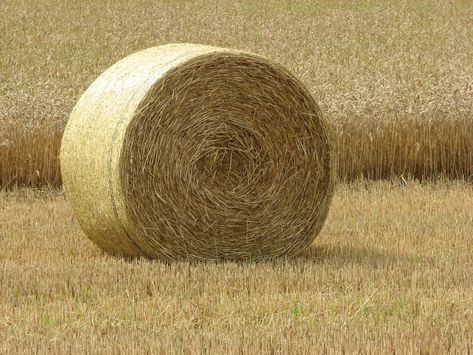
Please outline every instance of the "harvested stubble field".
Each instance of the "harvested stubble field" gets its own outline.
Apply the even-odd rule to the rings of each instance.
[[[147,1],[36,1],[2,0],[0,7],[0,185],[60,185],[59,163],[57,158],[61,135],[69,114],[78,97],[101,72],[118,60],[140,49],[171,42],[194,42],[241,49],[267,56],[285,65],[306,83],[335,129],[339,147],[339,176],[350,180],[362,175],[371,178],[384,178],[394,176],[435,177],[442,176],[471,178],[473,171],[473,52],[473,2],[468,0],[451,2],[429,0],[413,1],[298,1],[276,0],[264,2],[170,1],[158,3]]]
[[[21,191],[0,194],[0,285],[0,353],[66,352],[119,353],[291,353],[350,352],[443,353],[448,351],[465,354],[473,350],[473,244],[471,240],[473,192],[471,185],[447,182],[431,185],[408,182],[408,186],[383,182],[359,183],[338,186],[327,225],[312,247],[300,257],[269,263],[164,263],[145,260],[127,261],[104,254],[83,236],[73,218],[63,196],[57,193]]]

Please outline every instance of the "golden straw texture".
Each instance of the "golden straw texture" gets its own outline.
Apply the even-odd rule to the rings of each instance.
[[[186,259],[200,260],[223,259],[264,259],[297,254],[310,244],[323,226],[332,197],[335,177],[334,147],[330,130],[313,98],[301,82],[281,66],[263,57],[234,50],[191,44],[171,44],[141,51],[121,60],[106,71],[87,89],[74,108],[64,134],[61,149],[61,169],[66,195],[83,230],[90,239],[106,251],[127,256],[143,256],[165,260]]]

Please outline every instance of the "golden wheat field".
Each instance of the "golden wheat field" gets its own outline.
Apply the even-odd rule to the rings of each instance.
[[[335,1],[329,0],[307,1],[272,0],[259,3],[252,1],[127,1],[35,1],[1,0],[0,8],[0,186],[58,186],[60,182],[58,152],[63,129],[72,108],[80,95],[100,73],[118,60],[140,49],[171,42],[191,42],[242,49],[267,56],[285,65],[306,83],[335,129],[339,148],[339,176],[347,181],[362,176],[369,178],[386,178],[403,175],[419,178],[437,178],[442,175],[470,179],[473,173],[473,29],[473,4],[470,0],[448,2],[431,0],[411,1]]]
[[[118,353],[251,354],[322,353],[471,354],[473,348],[473,1],[294,0],[248,1],[119,0],[115,1],[0,0],[0,353]],[[71,111],[81,94],[99,74],[118,60],[138,50],[172,42],[189,42],[241,49],[268,57],[286,66],[307,85],[333,129],[337,143],[339,181],[325,226],[311,247],[298,257],[265,262],[167,262],[111,257],[86,239],[64,197],[58,157],[62,135]]]

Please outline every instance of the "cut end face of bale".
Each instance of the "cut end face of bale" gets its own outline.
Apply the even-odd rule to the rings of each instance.
[[[64,134],[61,150],[61,167],[66,195],[85,234],[107,252],[128,256],[143,256],[167,260],[262,259],[295,255],[311,244],[325,222],[333,192],[335,176],[334,147],[330,130],[313,98],[301,82],[281,66],[263,57],[234,50],[191,44],[174,44],[144,50],[121,60],[106,71],[88,88],[74,108]]]

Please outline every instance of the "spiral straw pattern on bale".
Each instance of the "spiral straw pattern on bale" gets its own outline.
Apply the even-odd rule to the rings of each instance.
[[[234,50],[191,44],[172,44],[144,50],[121,60],[106,71],[87,89],[74,108],[64,134],[61,149],[61,167],[66,195],[85,234],[107,252],[129,256],[143,256],[167,260],[184,259],[264,259],[297,254],[310,244],[323,226],[332,197],[335,177],[333,144],[329,128],[313,98],[305,87],[283,67],[263,57]]]

